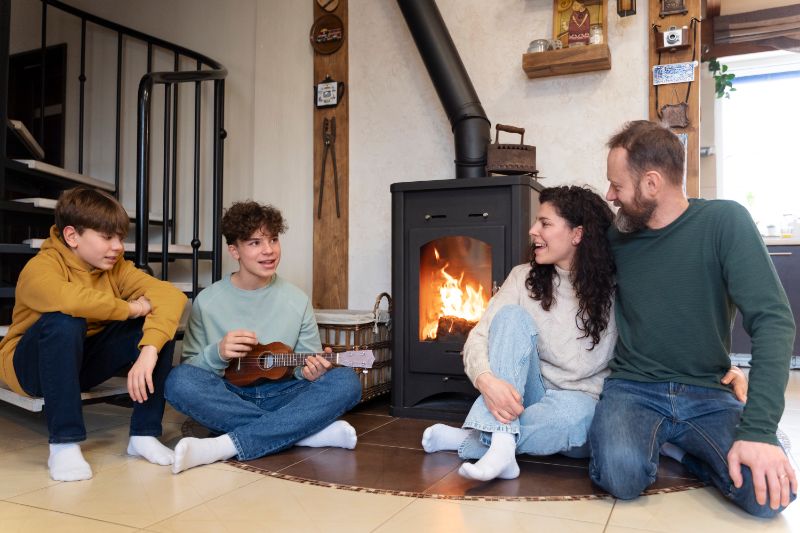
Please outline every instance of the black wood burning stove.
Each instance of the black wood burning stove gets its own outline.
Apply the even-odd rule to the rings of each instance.
[[[462,419],[477,393],[465,375],[461,353],[466,336],[479,318],[493,292],[503,281],[513,267],[530,259],[528,229],[538,209],[538,192],[542,188],[532,176],[520,175],[397,183],[392,185],[392,292],[394,296],[392,415],[421,418]]]

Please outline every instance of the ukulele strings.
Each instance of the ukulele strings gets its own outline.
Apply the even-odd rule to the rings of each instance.
[[[234,362],[234,358],[230,360],[231,364],[236,367],[253,366],[263,367],[262,361],[254,361],[249,359],[259,359],[263,357],[273,359],[273,364],[271,368],[286,366],[290,366],[292,362],[301,364],[305,362],[305,358],[314,355],[320,356],[333,363],[338,354],[332,353],[325,352],[321,353],[313,353],[275,354],[269,355],[263,354],[255,355],[251,354],[239,359],[239,362]]]

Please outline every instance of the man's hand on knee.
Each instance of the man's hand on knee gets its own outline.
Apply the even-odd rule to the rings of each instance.
[[[759,505],[769,504],[770,508],[777,509],[781,506],[786,507],[790,502],[791,493],[797,494],[798,486],[797,478],[788,458],[780,446],[764,443],[739,440],[735,441],[728,454],[729,474],[736,488],[741,488],[743,481],[740,466],[745,465],[751,469],[756,500]]]

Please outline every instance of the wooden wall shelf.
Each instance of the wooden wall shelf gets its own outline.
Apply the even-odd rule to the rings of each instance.
[[[533,53],[525,53],[522,57],[522,67],[529,78],[538,78],[564,75],[602,70],[607,70],[611,68],[611,57],[608,45],[604,43]]]

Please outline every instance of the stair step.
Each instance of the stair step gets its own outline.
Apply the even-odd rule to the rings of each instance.
[[[25,165],[30,169],[56,176],[111,192],[114,192],[115,188],[114,184],[91,176],[77,173],[46,163],[39,161],[27,159],[16,159],[16,161]]]
[[[192,254],[192,248],[190,245],[180,244],[170,244],[168,247],[168,253],[173,254]],[[26,239],[22,242],[34,249],[40,249],[45,239]],[[150,243],[148,249],[149,253],[162,253],[162,245],[159,243]],[[135,243],[125,242],[124,245],[124,250],[127,252],[135,252]]]
[[[127,394],[127,379],[123,377],[113,377],[89,391],[81,393],[81,399],[84,401],[125,394]],[[40,412],[44,404],[44,398],[22,396],[12,391],[4,384],[0,381],[0,400],[33,412]]]
[[[50,198],[33,197],[29,198],[17,198],[12,200],[15,202],[29,204],[34,207],[46,209],[54,209],[58,200]],[[155,213],[150,213],[148,217],[150,223],[163,223],[163,215]],[[125,208],[128,215],[131,220],[134,221],[136,215],[130,209]]]

